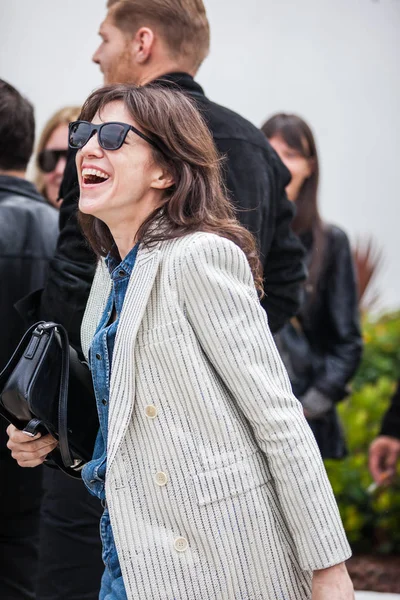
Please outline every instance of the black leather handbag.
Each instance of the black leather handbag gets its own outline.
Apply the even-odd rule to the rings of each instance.
[[[43,434],[49,433],[60,442],[58,447],[50,454],[45,462],[50,466],[55,466],[74,477],[80,477],[80,471],[86,462],[91,461],[99,425],[97,410],[91,375],[87,364],[79,359],[78,354],[69,344],[66,330],[59,324],[41,321],[30,327],[23,337],[12,357],[0,375],[0,414],[17,428],[32,436],[39,432]]]

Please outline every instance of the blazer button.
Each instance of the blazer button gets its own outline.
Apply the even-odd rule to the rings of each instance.
[[[155,476],[155,481],[157,485],[161,487],[166,485],[168,480],[168,479],[167,475],[163,472],[157,472]]]
[[[153,405],[147,405],[145,408],[145,414],[147,418],[152,419],[156,418],[158,414],[158,412],[157,408]]]
[[[185,537],[180,537],[175,540],[174,545],[175,550],[179,552],[184,552],[187,550],[188,546],[188,542]]]

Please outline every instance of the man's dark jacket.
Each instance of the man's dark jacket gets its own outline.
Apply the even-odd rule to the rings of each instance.
[[[384,417],[381,430],[380,435],[383,435],[393,437],[400,439],[400,380],[399,380],[396,391],[393,397],[390,405]]]
[[[192,97],[208,123],[218,150],[226,157],[225,166],[226,183],[232,200],[237,210],[237,217],[257,238],[264,269],[265,297],[262,302],[267,313],[272,331],[276,331],[297,311],[300,302],[301,284],[305,277],[305,268],[303,262],[304,251],[299,240],[291,231],[290,226],[294,210],[286,197],[285,188],[290,180],[289,173],[268,143],[261,131],[237,114],[208,100],[200,86],[187,74],[178,73],[165,76],[159,82],[168,87],[184,91]],[[60,194],[63,199],[60,217],[60,236],[55,257],[51,264],[48,282],[42,297],[41,313],[44,318],[63,323],[69,332],[71,343],[78,347],[80,343],[80,327],[95,268],[95,258],[84,241],[77,224],[76,213],[79,191],[73,155],[69,157]]]
[[[13,305],[24,296],[44,286],[50,260],[54,254],[58,233],[58,215],[56,210],[46,203],[31,183],[21,178],[4,175],[0,175],[0,303],[1,326],[0,351],[0,371],[4,368],[15,349],[25,330],[25,325]],[[0,427],[1,448],[5,446],[4,430],[5,426],[3,421]]]

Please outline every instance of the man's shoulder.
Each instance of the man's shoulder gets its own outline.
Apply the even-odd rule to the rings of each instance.
[[[58,235],[58,211],[43,200],[39,198],[16,193],[0,194],[0,229],[1,235],[0,254],[3,259],[6,255],[15,256],[28,254],[50,258],[54,251]]]
[[[214,102],[205,97],[202,101],[204,108],[204,115],[207,120],[215,139],[230,139],[255,145],[268,152],[269,147],[268,143],[263,133],[251,122],[242,116],[230,109]]]
[[[58,211],[44,200],[39,194],[30,196],[16,192],[12,192],[0,194],[0,210],[3,214],[7,211],[11,213],[22,215],[34,215],[46,217],[50,221],[58,222]]]
[[[205,97],[201,104],[202,112],[211,131],[218,150],[227,156],[228,162],[240,159],[241,164],[247,164],[249,169],[251,165],[256,169],[261,169],[267,177],[267,171],[282,181],[283,188],[290,180],[290,174],[269,143],[263,132],[247,119],[230,109],[214,102]]]
[[[330,245],[331,249],[347,247],[350,245],[349,238],[346,232],[340,227],[335,224],[325,223],[324,226],[325,232],[327,236],[329,245]]]

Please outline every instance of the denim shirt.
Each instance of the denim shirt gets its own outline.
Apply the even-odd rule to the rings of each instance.
[[[109,254],[105,260],[112,279],[112,291],[90,347],[89,356],[89,363],[92,376],[97,405],[100,426],[95,444],[92,460],[83,467],[82,478],[91,494],[105,501],[105,481],[107,462],[107,445],[111,366],[115,339],[124,300],[131,274],[135,264],[138,247],[137,243],[121,262]],[[110,323],[114,308],[116,312],[116,320]]]

